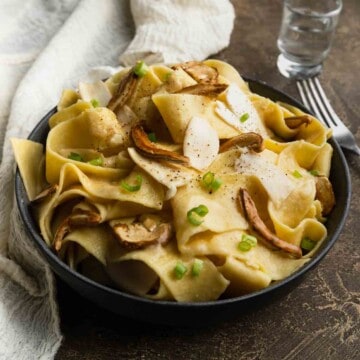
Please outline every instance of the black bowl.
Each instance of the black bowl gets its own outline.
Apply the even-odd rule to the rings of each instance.
[[[334,149],[330,179],[333,185],[337,203],[329,217],[327,223],[328,235],[313,258],[301,268],[290,276],[264,289],[239,297],[209,302],[193,303],[179,303],[167,301],[155,301],[142,298],[100,284],[72,270],[53,253],[43,240],[39,232],[38,226],[32,215],[28,200],[19,171],[17,170],[15,180],[15,187],[16,197],[21,216],[35,247],[39,250],[56,274],[76,291],[93,302],[115,313],[138,320],[171,325],[196,325],[223,320],[242,312],[250,306],[261,303],[282,290],[291,289],[303,275],[320,261],[335,243],[343,227],[349,208],[351,189],[350,176],[346,160],[338,144],[331,138],[330,143]],[[250,79],[246,79],[254,92],[272,99],[282,101],[293,105],[309,113],[308,109],[294,99],[264,83]],[[34,141],[45,143],[49,129],[48,124],[49,117],[57,111],[53,109],[43,118],[30,134],[28,138]]]

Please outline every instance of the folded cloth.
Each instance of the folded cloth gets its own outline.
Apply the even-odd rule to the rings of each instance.
[[[228,45],[234,18],[234,11],[228,0],[134,0],[130,2],[121,0],[3,0],[0,15],[0,114],[0,145],[2,152],[0,171],[1,194],[0,205],[0,359],[45,359],[54,357],[61,343],[60,323],[56,301],[54,280],[51,270],[34,248],[21,222],[13,194],[14,170],[14,158],[10,144],[10,137],[26,137],[39,120],[57,101],[64,87],[75,87],[78,81],[85,78],[95,80],[108,76],[117,70],[119,55],[123,65],[128,65],[139,59],[144,59],[148,62],[176,62],[193,59],[200,60],[219,51]]]
[[[155,1],[150,5],[148,0],[137,0],[131,2],[131,8],[136,28],[136,34],[130,45],[120,57],[120,61],[126,65],[130,65],[140,58],[147,62],[156,62],[173,63],[186,61],[190,59],[199,61],[221,50],[229,44],[230,37],[233,26],[234,12],[231,4],[226,1],[203,0],[193,1],[186,0],[180,1],[165,0]]]

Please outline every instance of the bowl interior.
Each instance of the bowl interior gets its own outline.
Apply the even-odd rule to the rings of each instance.
[[[335,140],[330,139],[330,143],[334,149],[330,179],[333,185],[337,204],[329,216],[326,224],[328,231],[328,236],[312,259],[301,268],[286,279],[273,283],[269,287],[253,293],[236,298],[222,299],[213,302],[191,303],[179,303],[167,301],[155,301],[128,294],[116,289],[110,288],[97,283],[71,269],[57,257],[45,243],[39,232],[38,226],[32,215],[28,200],[19,171],[17,170],[15,178],[15,192],[20,214],[34,244],[42,254],[56,274],[76,291],[103,307],[116,313],[141,320],[174,325],[181,324],[194,324],[195,320],[201,321],[209,320],[209,315],[212,320],[219,320],[241,309],[245,303],[251,303],[286,285],[298,278],[318,263],[330,249],[338,238],[345,221],[349,208],[351,189],[350,176],[345,157]],[[281,92],[264,83],[246,78],[252,91],[266,97],[288,103],[298,107],[305,111],[310,112],[301,103]],[[55,107],[41,120],[28,137],[31,140],[45,144],[47,135],[49,131],[48,120],[56,111]]]

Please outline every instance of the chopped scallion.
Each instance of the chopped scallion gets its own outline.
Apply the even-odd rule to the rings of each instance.
[[[169,72],[164,75],[164,82],[166,82],[170,79],[169,78],[172,74],[173,73],[169,71]]]
[[[250,250],[257,245],[257,238],[254,236],[246,234],[243,234],[241,240],[238,244],[238,249],[241,251],[246,252]]]
[[[90,102],[94,108],[99,107],[100,104],[98,100],[96,99],[91,99]]]
[[[156,136],[154,132],[152,132],[148,134],[148,139],[152,142],[157,142],[157,140]]]
[[[300,247],[304,250],[309,251],[313,250],[317,242],[307,237],[304,237],[301,241]]]
[[[202,180],[203,185],[207,188],[210,188],[213,182],[215,177],[214,173],[210,172],[207,172],[207,173],[203,175]]]
[[[84,161],[81,155],[77,153],[73,152],[72,152],[68,155],[68,159],[74,160],[75,161],[84,162]]]
[[[318,176],[319,174],[318,170],[314,169],[310,170],[309,169],[309,173],[314,176]]]
[[[190,209],[187,213],[187,218],[190,223],[195,226],[198,226],[203,222],[202,218],[207,215],[208,212],[208,208],[204,205],[198,205],[200,206]]]
[[[216,178],[216,180],[215,178],[212,184],[212,190],[215,191],[219,189],[222,184],[222,180],[220,178]]]
[[[208,190],[215,191],[219,189],[222,184],[222,180],[219,178],[215,178],[215,174],[211,172],[208,172],[204,174],[202,178],[202,185]]]
[[[124,189],[129,192],[135,192],[139,190],[140,190],[142,183],[142,177],[139,175],[136,176],[136,181],[135,185],[133,185],[129,184],[124,181],[121,181],[120,186]]]
[[[302,178],[302,174],[297,170],[295,170],[292,174],[294,177],[300,179],[298,178]]]
[[[93,159],[87,162],[90,164],[96,166],[102,166],[103,164],[103,159],[100,157]]]
[[[196,277],[199,276],[201,271],[203,267],[203,260],[197,259],[195,259],[192,268],[192,275]]]
[[[257,238],[254,236],[246,234],[243,234],[242,237],[242,241],[248,242],[252,247],[256,246],[257,244]]]
[[[249,115],[248,113],[244,113],[242,116],[241,114],[240,121],[241,122],[243,123],[249,119]]]
[[[138,61],[134,67],[134,74],[138,76],[138,77],[142,77],[146,75],[149,69],[147,65],[143,62],[145,61]]]
[[[174,273],[176,278],[180,280],[180,278],[181,280],[187,271],[187,268],[182,262],[178,261],[174,269]]]
[[[204,205],[200,205],[194,210],[199,216],[203,217],[208,214],[208,208]]]
[[[241,240],[238,244],[238,249],[241,251],[245,252],[249,251],[252,247],[250,243],[242,241]]]

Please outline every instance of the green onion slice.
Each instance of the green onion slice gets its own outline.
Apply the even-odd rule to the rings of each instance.
[[[149,140],[152,142],[157,142],[157,140],[156,136],[154,132],[152,132],[147,135]]]
[[[304,250],[309,251],[313,250],[317,242],[307,237],[304,237],[301,241],[300,247]]]
[[[174,269],[174,273],[176,278],[180,280],[180,278],[181,280],[187,271],[187,267],[180,261],[178,261]]]
[[[315,169],[311,170],[309,170],[309,173],[314,176],[318,176],[319,175],[319,171]]]
[[[203,260],[197,259],[195,259],[192,268],[192,275],[196,277],[199,276],[201,271],[203,267]]]
[[[215,178],[212,184],[212,190],[215,191],[219,189],[222,184],[222,180],[220,178],[216,178],[216,180]]]
[[[202,178],[202,184],[207,188],[211,188],[211,186],[215,178],[215,177],[214,173],[210,172],[208,172],[204,174]]]
[[[257,238],[254,236],[246,234],[243,234],[241,240],[238,244],[238,249],[241,251],[246,252],[257,245]]]
[[[84,160],[80,154],[73,152],[72,152],[68,155],[68,159],[74,160],[75,161],[84,162]]]
[[[190,223],[195,226],[197,226],[204,222],[203,221],[202,218],[207,215],[208,211],[208,208],[204,205],[200,205],[197,207],[195,207],[191,209],[187,212],[187,218]]]
[[[242,237],[241,241],[247,242],[253,247],[257,245],[257,238],[254,236],[246,234],[243,234]]]
[[[211,172],[208,172],[204,174],[202,178],[202,184],[205,188],[209,190],[214,191],[218,190],[222,184],[222,180],[219,178],[215,178],[215,174]]]
[[[169,71],[169,72],[164,75],[164,82],[166,82],[170,79],[169,78],[172,74],[173,73]]]
[[[96,166],[103,166],[103,159],[100,157],[93,159],[87,162],[90,164]]]
[[[146,75],[149,70],[148,66],[143,62],[145,61],[138,61],[134,67],[134,70],[133,70],[136,76],[137,75],[138,77],[142,77]]]
[[[295,170],[292,174],[294,177],[300,179],[298,178],[302,178],[302,174],[297,170]]]
[[[124,181],[121,181],[120,186],[124,189],[129,192],[135,192],[139,190],[140,190],[142,183],[142,177],[139,175],[136,176],[136,181],[135,185],[133,185],[129,184]]]
[[[99,107],[100,104],[98,100],[96,99],[91,99],[90,102],[94,108]]]
[[[249,251],[252,247],[250,243],[244,241],[240,241],[238,244],[238,249],[241,251],[245,252]]]
[[[249,114],[248,113],[244,113],[240,118],[240,122],[242,122],[243,123],[249,119]]]
[[[194,208],[195,214],[196,212],[199,216],[203,217],[208,214],[208,208],[204,205],[200,205],[196,208]]]

